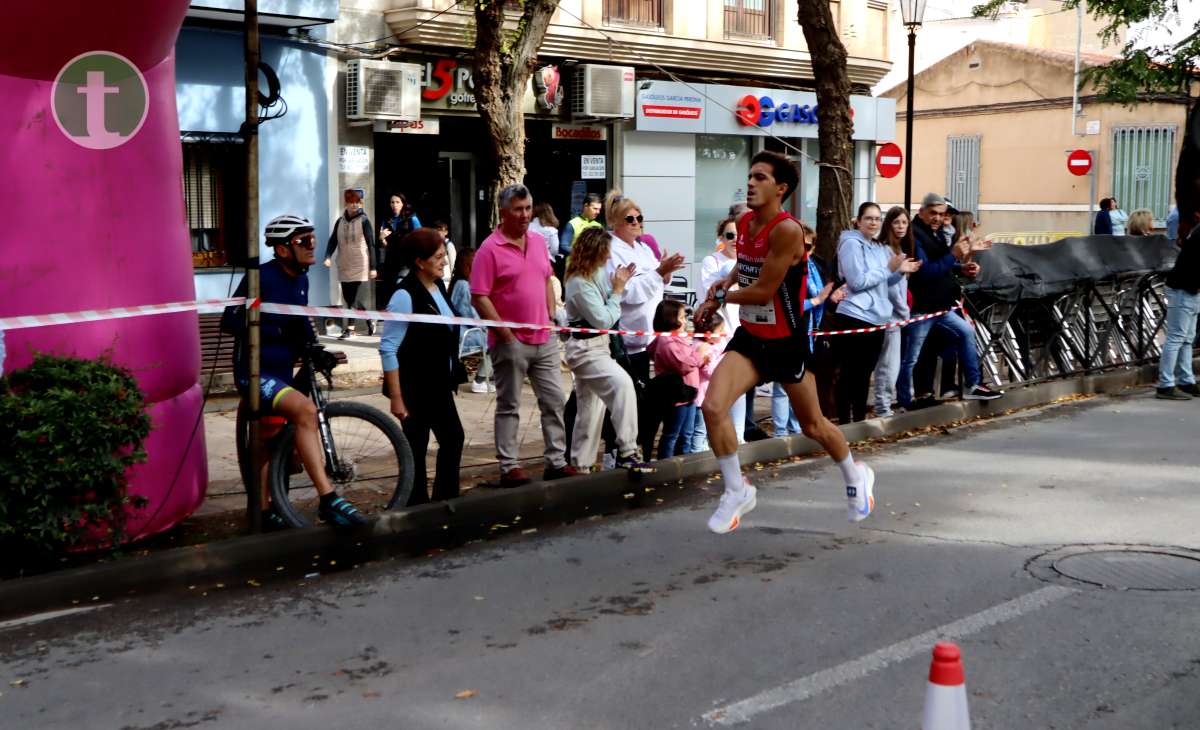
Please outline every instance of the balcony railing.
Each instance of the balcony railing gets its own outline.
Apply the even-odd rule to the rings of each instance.
[[[774,37],[774,12],[775,0],[724,0],[724,34],[726,38],[752,38],[769,39]]]
[[[664,4],[663,0],[604,0],[604,24],[628,25],[652,28],[663,28]]]

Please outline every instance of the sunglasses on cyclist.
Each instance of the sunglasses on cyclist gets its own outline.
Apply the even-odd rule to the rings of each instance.
[[[723,233],[723,237],[727,240],[732,241],[736,239],[736,232],[729,232],[727,231]]]
[[[638,215],[636,216],[632,215],[627,215],[624,219],[627,224],[633,224],[635,221],[640,224],[644,221],[644,215]]]
[[[297,246],[308,249],[312,249],[315,248],[316,240],[315,235],[310,233],[304,235],[298,236],[290,241],[290,245]]]

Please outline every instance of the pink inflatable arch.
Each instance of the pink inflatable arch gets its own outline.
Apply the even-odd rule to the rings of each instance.
[[[0,60],[0,221],[0,317],[191,300],[194,296],[189,238],[183,202],[179,132],[176,109],[173,49],[189,0],[131,0],[99,6],[90,0],[62,0],[50,3],[2,3],[0,27],[15,29]],[[93,357],[107,351],[135,374],[147,396],[154,428],[146,444],[149,460],[132,474],[132,493],[148,498],[149,507],[132,518],[129,534],[141,537],[166,529],[194,511],[204,497],[207,478],[202,424],[196,428],[202,400],[197,314],[182,313],[8,331],[6,370],[28,365],[35,351]]]

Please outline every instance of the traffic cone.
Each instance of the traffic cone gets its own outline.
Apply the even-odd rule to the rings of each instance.
[[[925,700],[921,730],[969,730],[970,726],[964,673],[961,662],[959,649],[954,643],[942,642],[934,646]]]

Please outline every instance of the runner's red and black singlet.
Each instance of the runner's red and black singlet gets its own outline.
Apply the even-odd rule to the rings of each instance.
[[[742,327],[756,337],[764,339],[778,339],[795,336],[808,336],[803,321],[803,303],[807,293],[807,252],[804,257],[789,269],[771,303],[767,305],[739,304],[739,310]],[[755,213],[751,210],[738,221],[737,256],[737,280],[739,287],[746,288],[758,279],[768,254],[770,232],[779,223],[786,220],[796,220],[789,212],[782,211],[750,239],[747,234]]]

